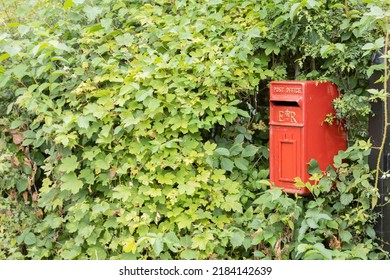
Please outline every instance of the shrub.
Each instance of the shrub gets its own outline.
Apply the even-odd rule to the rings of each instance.
[[[363,45],[372,38],[353,31],[359,20],[358,14],[321,1],[206,1],[128,1],[68,0],[57,4],[46,1],[26,3],[27,9],[18,9],[14,17],[21,14],[27,22],[17,24],[17,18],[8,21],[0,36],[0,85],[3,101],[1,132],[0,184],[3,211],[18,212],[25,226],[18,231],[2,232],[1,239],[19,247],[2,249],[2,258],[59,259],[232,259],[257,258],[382,258],[372,227],[375,216],[365,201],[376,196],[370,190],[368,170],[361,161],[343,167],[349,175],[343,174],[336,158],[336,172],[320,178],[314,192],[316,199],[287,197],[279,189],[268,191],[268,141],[266,85],[270,79],[291,78],[292,64],[305,65],[311,56],[325,65],[310,71],[303,67],[297,78],[328,78],[335,68],[349,83],[354,75],[357,83],[349,88],[360,94],[359,105],[366,101],[362,70],[355,65],[366,65],[370,55],[361,55],[357,47],[348,52],[348,46]],[[342,21],[342,32],[329,38],[319,28],[312,32],[306,27],[334,13],[339,17],[336,26]],[[366,157],[367,151],[355,146],[339,156],[354,160],[352,154]],[[351,183],[350,174],[362,182],[354,190],[343,190],[340,182]],[[281,30],[286,30],[295,43],[280,40]],[[327,190],[331,181],[339,185],[339,191]],[[341,101],[340,106],[350,112],[347,102]],[[326,31],[332,28],[332,22],[326,20]],[[328,49],[317,48],[325,42],[329,43]],[[315,32],[317,40],[305,41]],[[339,57],[341,43],[345,52]],[[340,20],[347,14],[349,22]],[[367,7],[359,2],[356,7]]]

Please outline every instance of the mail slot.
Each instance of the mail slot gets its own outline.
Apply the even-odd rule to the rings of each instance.
[[[333,163],[333,157],[341,150],[346,149],[346,135],[344,127],[338,122],[333,122],[332,125],[325,121],[328,115],[335,113],[332,105],[332,101],[339,96],[337,87],[333,84],[329,82],[305,81],[276,81],[270,83],[270,180],[273,186],[282,188],[286,193],[295,193],[304,195],[311,193],[308,189],[295,186],[295,178],[299,177],[304,182],[309,181],[310,175],[307,171],[308,165],[311,159],[317,160],[321,170],[325,170],[328,166]]]

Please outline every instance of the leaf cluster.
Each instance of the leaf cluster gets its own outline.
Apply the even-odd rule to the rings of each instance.
[[[141,1],[93,1],[93,5],[84,1],[66,1],[63,7],[47,8],[44,20],[29,24],[30,33],[18,27],[19,34],[4,33],[1,43],[5,65],[2,72],[2,87],[14,90],[16,101],[10,105],[9,112],[17,114],[20,109],[24,117],[7,124],[13,128],[3,137],[10,142],[12,132],[20,137],[20,142],[14,144],[17,149],[34,152],[33,160],[40,172],[39,181],[34,187],[39,191],[39,199],[33,194],[26,199],[32,201],[43,211],[42,220],[26,235],[39,234],[52,241],[44,244],[29,242],[30,250],[45,252],[35,258],[51,257],[64,259],[149,258],[209,258],[226,256],[226,249],[237,244],[235,231],[229,231],[233,213],[242,213],[243,179],[239,171],[257,175],[256,166],[250,166],[251,161],[265,158],[256,145],[248,143],[251,138],[244,127],[234,144],[216,140],[222,134],[212,129],[229,128],[233,135],[239,118],[250,118],[249,114],[237,106],[243,102],[238,99],[241,92],[253,91],[263,70],[253,56],[252,39],[260,36],[266,29],[256,15],[254,3],[233,2],[227,5],[217,2],[178,2],[173,5],[168,1],[147,2]],[[23,192],[20,180],[6,188]],[[65,12],[58,18],[58,10]],[[55,19],[55,25],[46,25]],[[268,172],[261,172],[263,179]]]
[[[365,164],[368,151],[356,146],[340,153],[326,176],[317,172],[315,162],[311,162],[314,184],[310,184],[315,200],[288,197],[278,189],[268,190],[268,121],[267,84],[272,79],[327,79],[336,82],[345,94],[338,104],[338,117],[346,117],[350,128],[360,128],[366,112],[365,73],[369,58],[367,51],[381,43],[371,39],[383,32],[360,11],[374,5],[354,1],[348,7],[332,1],[274,1],[164,0],[152,1],[70,0],[54,2],[45,0],[28,2],[10,11],[0,30],[0,87],[1,121],[0,164],[1,224],[0,239],[11,246],[2,247],[1,258],[28,259],[155,259],[334,258],[382,258],[372,227],[375,216],[371,209],[376,196],[370,184],[370,173]],[[14,211],[21,217],[12,221]],[[14,5],[17,0],[6,0]]]
[[[379,195],[372,184],[373,177],[367,163],[367,157],[370,152],[370,144],[364,141],[359,141],[345,151],[341,151],[334,158],[334,164],[323,173],[318,167],[318,162],[311,160],[308,171],[312,174],[311,182],[304,183],[297,179],[296,187],[307,187],[312,193],[312,198],[289,197],[277,188],[268,190],[252,203],[258,207],[254,210],[255,215],[253,227],[257,230],[253,240],[258,244],[254,254],[259,258],[283,259],[375,259],[388,257],[386,252],[380,249],[375,239],[375,232],[373,225],[379,214],[373,210],[376,204]]]

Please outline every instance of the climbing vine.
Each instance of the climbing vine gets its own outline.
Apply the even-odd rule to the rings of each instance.
[[[377,242],[373,228],[376,216],[372,201],[377,197],[366,162],[371,147],[363,140],[368,113],[367,71],[371,54],[368,43],[381,47],[383,31],[372,19],[371,11],[384,6],[373,1],[304,1],[138,0],[105,0],[27,1],[18,7],[18,0],[2,0],[14,7],[1,16],[0,53],[1,127],[0,192],[3,199],[0,203],[0,239],[2,244],[0,258],[31,259],[247,259],[260,258],[285,259],[378,259],[387,257]],[[319,79],[334,81],[342,92],[342,98],[335,101],[336,119],[346,119],[350,135],[350,148],[338,155],[326,176],[317,170],[314,158],[308,167],[316,182],[311,187],[314,197],[289,197],[278,189],[268,190],[268,82],[279,79]],[[14,226],[18,220],[23,226]]]

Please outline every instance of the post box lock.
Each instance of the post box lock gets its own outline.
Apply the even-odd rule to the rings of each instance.
[[[301,81],[281,81],[279,82],[271,82],[270,87],[270,179],[274,186],[283,188],[284,191],[289,193],[306,194],[310,193],[308,189],[295,186],[295,178],[298,177],[303,181],[309,181],[310,176],[307,171],[308,164],[311,159],[316,159],[321,169],[325,170],[327,166],[333,162],[333,157],[341,150],[346,149],[346,137],[344,128],[338,124],[327,125],[323,125],[324,120],[331,114],[335,113],[331,102],[338,96],[338,91],[336,86],[329,82]]]

